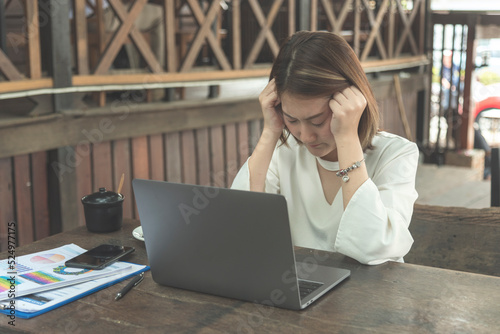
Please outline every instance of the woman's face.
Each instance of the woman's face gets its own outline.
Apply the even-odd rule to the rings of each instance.
[[[330,124],[332,112],[329,106],[329,97],[312,98],[306,97],[299,97],[284,93],[281,97],[281,102],[284,121],[291,134],[297,139],[304,144],[311,154],[329,161],[337,161],[336,143],[333,135],[330,129]]]

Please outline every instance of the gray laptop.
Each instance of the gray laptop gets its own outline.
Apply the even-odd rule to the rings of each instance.
[[[159,284],[284,308],[298,310],[306,307],[350,275],[349,270],[318,265],[313,257],[308,263],[296,263],[292,241],[285,198],[280,195],[139,179],[133,179],[133,186],[153,279]]]

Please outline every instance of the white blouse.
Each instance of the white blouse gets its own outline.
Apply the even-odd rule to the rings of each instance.
[[[344,210],[343,205],[342,190],[340,189],[331,205],[325,199],[316,163],[317,158],[310,153],[305,146],[299,145],[291,135],[288,140],[288,146],[282,145],[275,149],[267,175],[265,191],[269,193],[280,193],[286,197],[293,241],[296,246],[339,252],[366,264],[379,264],[390,260],[402,262],[412,245],[413,239],[408,229],[412,215],[414,203],[418,196],[415,187],[415,181],[419,152],[416,144],[398,136],[385,132],[379,132],[372,141],[373,148],[366,151],[364,155],[369,179],[360,186]],[[235,189],[250,190],[250,182],[248,164],[248,159],[236,176],[231,187]],[[339,169],[338,162],[320,161],[323,166],[327,165],[328,169]]]

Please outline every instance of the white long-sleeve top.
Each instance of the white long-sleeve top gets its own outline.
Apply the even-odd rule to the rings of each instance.
[[[379,132],[372,141],[373,149],[368,149],[364,154],[369,179],[362,184],[355,193],[344,210],[343,206],[342,189],[340,189],[331,205],[325,199],[316,163],[317,158],[310,153],[305,146],[299,145],[291,135],[288,140],[289,146],[283,145],[275,149],[267,175],[265,192],[283,194],[287,201],[293,243],[298,246],[342,253],[365,264],[378,264],[388,261],[403,261],[403,256],[407,254],[411,247],[413,239],[408,229],[413,211],[413,205],[418,196],[414,186],[419,153],[416,144],[398,136],[385,132]],[[250,190],[250,178],[247,160],[236,176],[231,187],[235,189]],[[339,169],[338,162],[328,162],[323,160],[319,163],[328,164],[330,168]],[[349,173],[356,173],[355,169]]]

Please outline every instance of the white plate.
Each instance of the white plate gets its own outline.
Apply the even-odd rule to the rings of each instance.
[[[142,231],[142,226],[138,226],[140,227],[135,228],[132,233],[133,237],[139,240],[144,241],[143,230]]]

